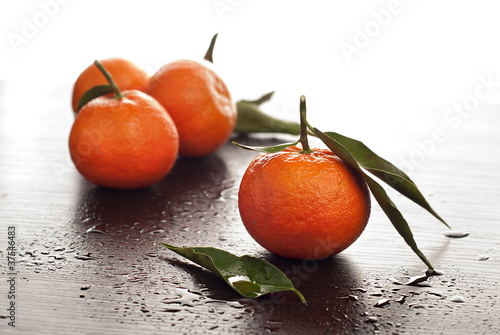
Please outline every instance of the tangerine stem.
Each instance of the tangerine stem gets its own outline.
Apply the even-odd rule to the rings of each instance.
[[[218,35],[218,33],[214,35],[212,39],[208,49],[204,57],[204,59],[212,63],[213,63],[213,52],[215,45],[216,40]]]
[[[300,141],[302,146],[302,150],[301,153],[304,154],[308,154],[313,152],[313,150],[309,147],[307,135],[308,133],[307,129],[306,112],[306,102],[305,97],[303,94],[300,98]]]
[[[124,97],[124,96],[120,91],[118,87],[112,78],[111,74],[110,74],[98,60],[95,60],[94,63],[96,65],[106,78],[110,86],[113,90],[118,100]]]

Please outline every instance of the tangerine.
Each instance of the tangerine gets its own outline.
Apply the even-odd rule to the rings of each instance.
[[[166,109],[174,121],[178,131],[180,143],[179,154],[185,157],[201,157],[211,154],[227,142],[236,125],[237,115],[236,107],[232,100],[230,93],[225,83],[213,70],[210,63],[206,61],[201,62],[190,60],[178,60],[169,63],[160,68],[151,78],[146,92],[159,101]]]
[[[321,259],[337,254],[352,244],[362,233],[368,221],[371,205],[369,191],[366,183],[359,172],[350,167],[331,151],[326,149],[312,149],[305,153],[299,146],[293,146],[276,153],[261,153],[251,162],[242,179],[238,196],[239,211],[244,225],[251,236],[265,249],[280,256],[298,259]]]
[[[96,184],[101,186],[128,190],[148,187],[164,178],[173,167],[177,157],[179,144],[177,131],[174,122],[164,108],[155,99],[144,93],[136,90],[120,91],[110,74],[99,61],[95,61],[95,65],[103,74],[116,96],[101,96],[91,100],[83,106],[77,114],[71,130],[69,141],[70,155],[78,171],[86,178]]]
[[[108,58],[100,61],[101,63],[111,75],[117,86],[122,90],[138,90],[144,92],[146,91],[148,84],[149,77],[147,73],[128,60],[121,58]],[[105,77],[94,64],[90,64],[78,77],[74,85],[72,97],[72,107],[74,112],[77,113],[78,104],[83,94],[88,90],[95,86],[99,85],[108,84],[108,83]]]

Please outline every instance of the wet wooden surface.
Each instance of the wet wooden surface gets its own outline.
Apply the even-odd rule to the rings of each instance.
[[[0,247],[1,252],[0,329],[1,334],[262,334],[266,333],[287,334],[401,334],[494,334],[500,332],[499,279],[500,159],[498,154],[500,111],[499,106],[481,106],[456,128],[447,129],[445,140],[433,143],[424,141],[430,133],[406,126],[398,131],[365,133],[362,139],[390,160],[403,163],[436,210],[457,230],[469,231],[470,235],[462,240],[443,237],[444,226],[424,211],[396,194],[390,193],[410,223],[420,248],[443,275],[430,278],[431,286],[419,287],[394,284],[422,273],[426,268],[404,243],[375,203],[366,232],[352,246],[337,256],[318,262],[295,261],[271,255],[255,243],[245,231],[238,215],[237,192],[240,178],[255,154],[228,144],[212,156],[201,159],[179,159],[174,169],[166,179],[149,189],[125,192],[95,187],[81,178],[68,157],[67,140],[72,121],[67,88],[46,88],[30,96],[25,95],[22,87],[3,83],[0,88]],[[160,241],[180,246],[214,246],[240,255],[247,254],[268,260],[283,270],[310,302],[303,307],[292,293],[273,294],[255,300],[241,298],[218,278],[160,246]],[[16,328],[9,327],[7,288],[7,230],[10,225],[16,228]],[[280,137],[250,138],[238,140],[251,144],[278,143]],[[439,124],[428,124],[426,130],[439,128]],[[387,299],[385,305],[375,306],[381,299]]]

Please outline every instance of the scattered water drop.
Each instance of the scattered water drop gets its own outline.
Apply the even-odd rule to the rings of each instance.
[[[426,287],[432,287],[432,283],[428,281],[424,281],[419,283],[415,286]]]
[[[181,309],[177,308],[167,308],[163,310],[163,312],[167,312],[174,313],[181,311]]]
[[[344,299],[356,301],[360,299],[357,298],[359,297],[355,295],[347,295],[349,296],[341,297],[336,297],[339,299]]]
[[[480,255],[475,259],[478,261],[485,261],[489,259],[491,257],[488,255]]]
[[[243,305],[236,301],[231,301],[219,300],[206,297],[198,293],[191,292],[187,289],[183,288],[176,288],[174,292],[179,297],[175,298],[165,298],[162,302],[166,304],[179,304],[182,306],[193,307],[198,304],[217,303],[223,303],[232,307],[239,308],[243,308]],[[177,309],[164,310],[167,312],[173,312],[180,311]]]
[[[172,304],[176,303],[181,305],[182,306],[194,307],[195,306],[195,302],[198,303],[202,297],[201,295],[194,293],[190,292],[188,289],[180,288],[176,288],[175,290],[175,294],[179,296],[178,298],[170,299],[168,298],[162,301],[163,303]]]
[[[79,288],[82,290],[86,290],[90,289],[91,286],[89,285],[85,285]]]
[[[88,253],[84,255],[78,254],[78,253],[73,256],[76,258],[82,260],[94,260],[97,258],[92,256],[92,253]]]
[[[376,304],[375,303],[374,307],[382,307],[386,305],[390,304],[390,299],[381,299],[379,300],[378,300]]]
[[[406,300],[407,295],[406,297],[406,295],[402,295],[397,299],[394,301],[397,302],[401,304],[403,304]]]
[[[365,322],[370,323],[374,323],[378,321],[378,318],[374,316],[369,316],[365,321]]]
[[[86,230],[86,233],[103,234],[106,234],[106,232],[102,230],[95,228],[98,226],[93,226],[91,227]]]
[[[242,290],[249,294],[254,294],[252,295],[257,296],[261,291],[261,287],[246,276],[232,276],[234,277],[229,277],[228,276],[227,281],[238,290]]]
[[[456,295],[452,297],[451,300],[452,302],[463,303],[465,302],[465,300],[462,296]]]
[[[272,269],[266,266],[265,268],[264,266],[265,274],[265,278],[266,280],[270,280],[272,278],[273,274],[273,273]]]
[[[450,238],[462,238],[468,236],[469,234],[468,232],[455,230],[448,230],[444,232],[443,231],[443,235]]]
[[[416,303],[409,304],[408,306],[409,310],[410,308],[414,309],[418,309],[422,308],[423,309],[427,309],[428,307],[428,306],[420,302],[414,302]]]
[[[362,293],[367,292],[367,290],[363,288],[359,287],[360,288],[352,288],[349,290],[354,291],[355,291],[364,292]]]
[[[431,283],[427,281],[429,277],[427,274],[424,275],[412,277],[405,283],[405,285],[416,286],[431,286]]]
[[[153,234],[163,233],[165,231],[162,229],[158,229],[156,230],[150,231],[148,234],[154,235]]]
[[[440,298],[443,298],[444,300],[445,296],[442,292],[432,291],[427,291],[428,294],[436,296]]]
[[[235,276],[231,277],[228,277],[227,280],[228,280],[230,284],[234,284],[236,282],[242,281],[246,281],[251,282],[251,280],[246,276]]]

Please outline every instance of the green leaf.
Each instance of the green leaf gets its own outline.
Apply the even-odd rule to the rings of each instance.
[[[273,146],[264,147],[252,146],[248,146],[237,143],[233,141],[232,143],[244,149],[249,150],[267,153],[275,153],[283,150],[287,148],[298,144],[299,140],[293,143],[289,143]]]
[[[402,214],[395,205],[381,186],[371,178],[364,173],[364,178],[368,185],[374,197],[397,231],[403,238],[407,244],[430,269],[434,269],[431,264],[422,252],[418,248],[410,228],[407,222],[404,218]]]
[[[272,292],[291,291],[297,295],[303,304],[307,303],[302,294],[295,288],[290,280],[283,272],[273,265],[263,260],[246,255],[239,257],[223,250],[209,247],[195,247],[185,248],[172,246],[164,243],[160,243],[165,247],[190,260],[205,268],[224,280],[227,284],[241,295],[250,298],[256,298]]]
[[[77,110],[77,114],[83,106],[87,103],[96,98],[104,95],[109,94],[114,92],[114,89],[108,84],[104,85],[101,85],[95,86],[90,89],[83,94],[78,103]]]
[[[241,102],[250,103],[257,105],[257,106],[265,102],[269,101],[272,97],[274,93],[274,91],[272,91],[268,93],[263,95],[259,98],[255,100],[241,100]]]
[[[425,209],[449,228],[450,227],[432,208],[413,181],[402,171],[391,163],[376,154],[360,141],[344,136],[334,132],[325,132],[326,135],[336,142],[344,147],[351,154],[358,164],[374,175],[405,196]]]
[[[295,135],[300,134],[300,125],[296,123],[272,117],[269,115],[261,111],[257,103],[243,100],[236,102],[237,112],[238,114],[237,121],[234,132],[239,134],[260,133],[285,133]],[[266,100],[266,96],[263,96],[255,102],[262,103],[262,99]]]
[[[385,191],[380,185],[363,171],[354,156],[345,146],[326,134],[316,128],[312,128],[314,134],[324,142],[330,150],[331,150],[345,162],[361,173],[374,197],[395,228],[409,246],[426,265],[431,269],[433,269],[432,265],[418,248],[410,228],[407,222]]]

